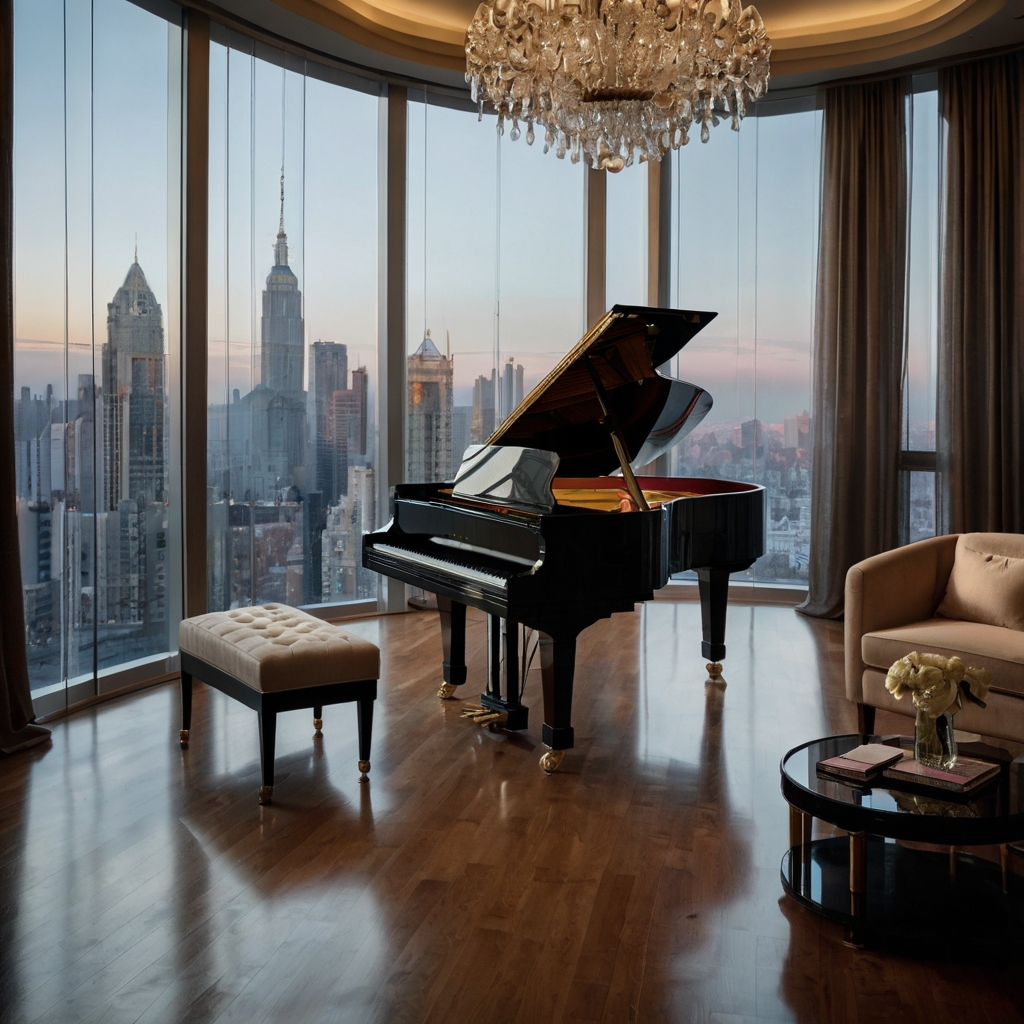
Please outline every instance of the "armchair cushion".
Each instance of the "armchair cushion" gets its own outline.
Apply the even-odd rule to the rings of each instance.
[[[934,618],[903,626],[864,634],[861,643],[861,652],[864,665],[884,672],[897,660],[913,651],[936,653],[947,657],[958,656],[968,665],[987,668],[993,673],[993,690],[1024,696],[1024,633],[986,624]]]
[[[958,537],[954,562],[943,599],[935,613],[941,617],[1024,631],[1024,536],[1009,534],[963,534]]]

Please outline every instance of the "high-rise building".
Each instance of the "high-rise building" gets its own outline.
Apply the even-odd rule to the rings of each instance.
[[[513,357],[509,357],[503,368],[500,383],[500,407],[497,418],[502,422],[509,417],[521,402],[524,396],[524,369],[521,364],[516,364]]]
[[[338,473],[338,439],[335,432],[334,394],[348,388],[348,348],[333,341],[314,341],[309,350],[309,439],[314,461],[313,469],[306,477],[307,483],[320,491],[329,504],[338,500],[345,477]]]
[[[335,393],[346,390],[348,383],[348,366],[347,347],[341,343],[317,341],[310,347],[309,364],[309,439],[316,466],[307,477],[307,484],[321,491],[329,504],[336,500],[344,484],[345,477],[337,474],[339,453],[344,460],[344,454],[337,451],[338,441],[334,432],[334,416],[333,397]]]
[[[517,364],[515,371],[515,381],[514,408],[517,408],[522,402],[525,396],[525,373],[524,368],[521,364]]]
[[[284,176],[282,172],[281,182],[279,230],[274,248],[274,264],[266,280],[266,287],[262,294],[261,339],[261,384],[270,390],[293,393],[302,391],[303,375],[304,329],[301,294],[296,277],[288,264],[288,245],[284,225]]]
[[[246,481],[245,492],[249,500],[276,500],[293,488],[301,492],[316,482],[306,480],[306,392],[302,389],[304,332],[302,298],[297,279],[288,264],[288,246],[284,226],[284,180],[282,174],[279,230],[274,248],[275,260],[262,295],[261,344],[261,383],[244,398],[232,431],[243,454],[241,478]]]
[[[366,434],[366,371],[362,368],[352,373],[354,388],[336,391],[332,397],[332,417],[331,432],[335,456],[334,475],[342,494],[347,493],[349,465],[365,456]],[[338,495],[334,495],[332,502],[337,499]]]
[[[495,374],[493,370],[490,378],[480,375],[474,383],[472,412],[470,432],[471,443],[480,444],[484,443],[495,430]]]
[[[162,312],[136,258],[108,308],[107,341],[102,350],[102,374],[104,510],[118,510],[124,500],[134,501],[139,509],[165,498],[165,362]]]
[[[351,380],[351,392],[356,396],[353,402],[354,415],[358,417],[357,421],[350,421],[348,433],[349,441],[349,454],[366,457],[368,453],[368,371],[364,365],[352,371]]]
[[[442,481],[450,479],[453,474],[452,455],[453,361],[450,355],[442,356],[434,344],[428,329],[420,346],[407,360],[408,414],[408,434],[406,479],[411,482]]]

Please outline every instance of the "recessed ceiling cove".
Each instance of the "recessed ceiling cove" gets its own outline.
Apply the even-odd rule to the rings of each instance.
[[[773,45],[772,70],[774,77],[901,56],[933,46],[968,32],[1003,8],[1008,0],[757,0],[757,5]],[[277,4],[342,33],[355,41],[393,55],[452,70],[464,69],[465,31],[478,5],[478,0],[274,0]]]

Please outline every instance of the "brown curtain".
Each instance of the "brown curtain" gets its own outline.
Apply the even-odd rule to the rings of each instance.
[[[0,590],[0,752],[9,753],[45,741],[50,731],[31,723],[34,717],[28,677],[16,507],[14,426],[13,331],[13,204],[12,182],[13,124],[13,0],[0,0],[0,318],[0,504],[0,563],[3,567],[4,580]]]
[[[1024,55],[1017,53],[943,69],[939,79],[940,106],[947,125],[947,157],[939,357],[937,444],[944,502],[939,502],[942,532],[1024,532]]]
[[[835,618],[842,615],[846,571],[857,561],[895,546],[898,541],[898,456],[900,444],[900,403],[903,350],[907,224],[907,185],[906,78],[826,89],[824,95],[824,157],[814,342],[814,411],[812,427],[812,511],[808,598],[799,610],[812,615]]]

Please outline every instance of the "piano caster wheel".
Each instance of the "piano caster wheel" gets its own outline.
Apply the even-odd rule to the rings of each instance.
[[[722,665],[716,662],[706,663],[706,668],[708,675],[707,684],[713,684],[718,685],[724,688],[727,684],[722,675]]]
[[[271,803],[273,790],[274,786],[267,786],[265,785],[260,787],[259,792],[259,805],[266,805]]]
[[[189,730],[183,728],[179,733],[180,748],[184,750],[188,749],[189,741]]]
[[[357,767],[361,774],[359,780],[359,784],[368,783],[368,772],[370,771],[371,765],[368,760],[359,760]]]
[[[313,723],[315,731],[318,735],[322,733],[323,722],[322,718],[314,718]]]
[[[551,775],[558,769],[561,764],[565,754],[565,750],[550,750],[541,757],[539,763],[541,768],[547,775]]]
[[[502,731],[500,723],[496,721],[491,722],[487,723],[487,728],[489,732],[494,733],[498,733]]]
[[[445,700],[452,699],[457,693],[458,688],[452,684],[445,682],[440,687],[437,692],[438,699]]]

